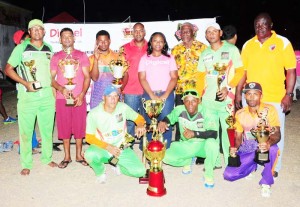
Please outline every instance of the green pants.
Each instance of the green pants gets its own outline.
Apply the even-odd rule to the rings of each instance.
[[[185,166],[191,164],[192,157],[202,157],[206,158],[204,163],[205,169],[205,175],[204,173],[205,178],[212,179],[214,178],[213,169],[215,165],[218,154],[219,148],[218,141],[212,138],[208,139],[202,139],[200,140],[195,138],[185,141],[172,142],[170,148],[166,150],[166,153],[163,162],[170,165],[179,167],[180,166]]]
[[[228,162],[229,152],[229,146],[230,148],[229,140],[227,132],[227,128],[230,126],[225,121],[229,114],[226,110],[226,106],[227,104],[226,102],[208,101],[203,101],[203,106],[205,107],[206,111],[206,116],[210,117],[211,119],[220,120],[220,123],[218,120],[216,124],[216,129],[219,130],[219,126],[221,123],[222,133],[222,138],[221,142],[223,151],[225,165],[227,166]],[[220,153],[219,153],[215,166],[221,166]],[[220,141],[220,137],[218,132],[218,136],[217,139],[219,143]]]
[[[18,105],[17,103],[20,144],[20,152],[21,162],[22,168],[31,169],[33,164],[32,151],[32,137],[35,125],[35,121],[37,120],[42,141],[42,145],[41,152],[42,150],[41,161],[43,164],[47,164],[52,161],[53,135],[54,120],[55,110],[55,103],[52,88],[43,88],[36,92],[19,92],[18,97]]]
[[[143,164],[132,149],[130,148],[125,148],[127,149],[123,150],[119,157],[119,161],[117,165],[121,168],[120,169],[121,173],[128,176],[137,177],[142,177],[146,172],[145,166]],[[105,163],[108,163],[108,159],[112,156],[108,153],[108,151],[99,147],[95,145],[90,145],[88,149],[85,152],[85,158],[94,171],[97,177],[105,173]]]

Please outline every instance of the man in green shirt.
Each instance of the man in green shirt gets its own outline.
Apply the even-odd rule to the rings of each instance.
[[[42,152],[41,159],[42,163],[47,164],[52,167],[57,167],[57,164],[52,161],[52,144],[55,108],[54,96],[52,91],[50,69],[50,59],[52,55],[52,47],[43,41],[45,33],[43,22],[37,19],[34,19],[29,22],[28,29],[31,38],[16,46],[11,55],[6,66],[5,71],[6,75],[17,82],[18,94],[18,104],[17,104],[20,141],[20,150],[22,170],[20,175],[29,175],[32,168],[32,136],[34,129],[36,118],[37,120],[42,140]],[[17,67],[17,74],[13,69]]]
[[[205,188],[214,188],[214,180],[213,169],[217,159],[219,146],[216,139],[217,135],[217,120],[205,116],[206,112],[202,105],[200,105],[200,96],[196,89],[188,89],[183,94],[182,98],[184,105],[180,105],[174,108],[171,113],[160,122],[158,126],[159,131],[163,133],[167,130],[169,125],[172,125],[178,122],[180,130],[180,140],[172,143],[169,149],[167,149],[163,162],[173,166],[183,166],[182,174],[189,174],[192,172],[191,168],[191,164],[194,157],[202,157],[206,158],[204,163],[205,169],[204,178],[205,176]]]

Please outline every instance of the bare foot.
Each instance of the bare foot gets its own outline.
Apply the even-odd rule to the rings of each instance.
[[[28,169],[22,169],[22,172],[21,170],[20,174],[25,176],[30,174],[30,170]]]
[[[58,166],[57,163],[56,163],[52,161],[52,163],[51,161],[48,165],[51,167],[57,167]]]

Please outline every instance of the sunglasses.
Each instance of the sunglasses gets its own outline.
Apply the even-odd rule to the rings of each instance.
[[[183,96],[192,95],[193,96],[197,96],[198,97],[199,96],[197,92],[195,91],[187,91],[183,93]]]

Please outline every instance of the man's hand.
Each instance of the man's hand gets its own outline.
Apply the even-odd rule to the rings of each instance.
[[[135,131],[135,135],[139,138],[143,136],[146,132],[146,130],[144,126],[136,126]]]
[[[235,105],[236,110],[238,110],[242,108],[243,108],[242,103],[242,95],[241,94],[237,94],[236,92],[235,97],[235,101],[234,99]]]
[[[79,96],[78,95],[75,99],[75,106],[73,107],[81,106],[83,102],[84,96],[84,94],[82,93],[80,93]]]
[[[190,130],[185,127],[184,128],[183,127],[184,131],[183,133],[184,137],[188,139],[196,137],[195,136],[195,135],[194,131]]]
[[[121,150],[117,147],[109,144],[106,148],[106,150],[114,156],[116,157],[120,157],[119,156],[121,152]]]
[[[28,82],[24,85],[26,88],[28,93],[29,92],[36,92],[39,90],[35,90],[33,87],[33,85],[34,81],[30,81]]]
[[[222,101],[226,99],[228,92],[227,88],[225,87],[224,87],[219,91],[217,92],[218,98]]]
[[[270,147],[270,144],[267,142],[262,142],[264,143],[260,143],[259,142],[258,147],[261,151],[262,152],[264,152],[269,151]]]
[[[291,110],[292,101],[292,97],[287,95],[285,95],[281,101],[281,106],[283,110],[284,114],[285,113]]]
[[[169,130],[168,124],[166,122],[160,121],[158,124],[158,131],[161,133],[163,133],[167,130]]]
[[[100,52],[98,48],[100,46],[97,44],[97,40],[95,43],[94,50],[94,54],[95,60],[98,60],[100,56]]]

